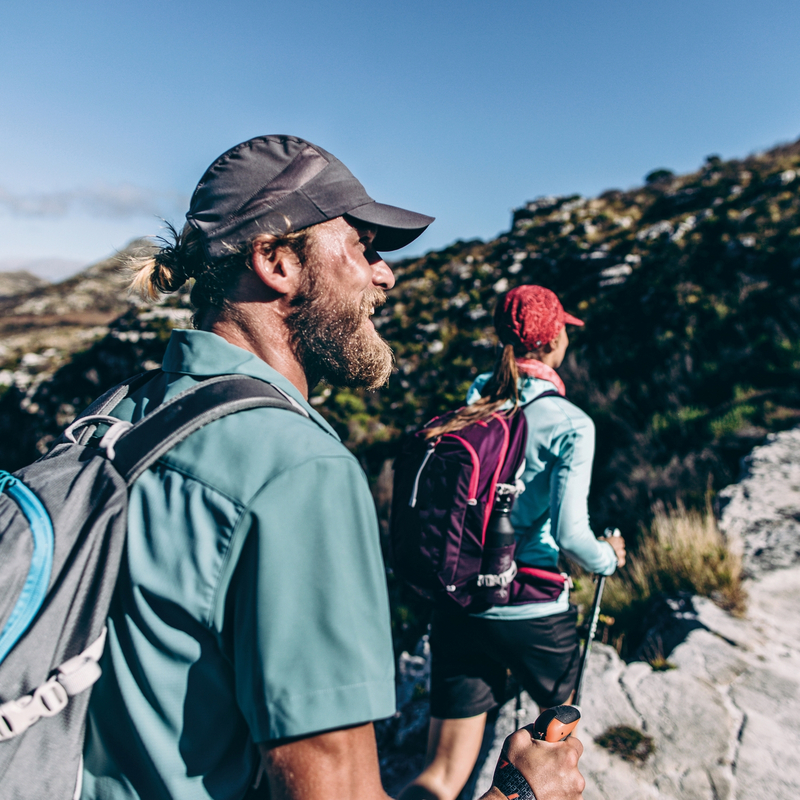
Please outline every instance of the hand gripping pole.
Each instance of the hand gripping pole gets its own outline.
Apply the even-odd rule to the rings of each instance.
[[[534,740],[552,742],[563,741],[575,730],[581,717],[579,709],[570,705],[561,705],[543,711],[532,725],[524,726]],[[499,760],[493,779],[493,786],[500,790],[508,800],[537,800],[526,779],[507,758],[505,751]]]

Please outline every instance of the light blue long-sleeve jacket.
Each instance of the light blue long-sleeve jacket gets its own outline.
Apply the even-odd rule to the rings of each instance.
[[[590,526],[587,504],[594,451],[595,433],[593,421],[583,411],[563,397],[548,396],[538,400],[524,409],[528,426],[528,436],[525,454],[526,464],[522,479],[526,489],[516,500],[510,517],[517,534],[516,559],[532,566],[556,569],[561,551],[588,571],[608,575],[616,570],[617,558],[611,545],[597,540]],[[537,618],[568,611],[568,588],[556,601],[515,606],[496,606],[476,616],[499,619],[520,619]],[[521,402],[528,403],[544,392],[556,389],[550,381],[524,376],[519,383]],[[479,376],[469,390],[466,402],[471,403],[480,398],[482,389],[490,377],[488,373]]]

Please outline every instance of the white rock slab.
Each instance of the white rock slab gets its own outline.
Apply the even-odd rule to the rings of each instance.
[[[800,427],[768,436],[766,444],[755,448],[744,460],[744,475],[739,482],[723,489],[719,496],[724,505],[720,521],[721,528],[733,546],[743,554],[745,569],[750,576],[754,577],[775,569],[784,568],[800,562]]]
[[[586,800],[635,800],[646,798],[669,800],[798,800],[800,794],[800,567],[773,573],[749,583],[750,609],[747,618],[739,621],[710,604],[698,603],[698,616],[710,629],[695,629],[668,659],[677,668],[657,673],[641,661],[626,665],[612,648],[598,644],[593,649],[587,677],[579,736],[586,747],[580,766],[587,781]],[[644,764],[631,764],[597,745],[593,740],[613,725],[629,725],[654,738],[655,752]],[[477,797],[491,785],[492,769],[503,740],[513,728],[513,701],[503,709],[494,748],[479,780]],[[526,721],[535,718],[536,707],[526,695]]]

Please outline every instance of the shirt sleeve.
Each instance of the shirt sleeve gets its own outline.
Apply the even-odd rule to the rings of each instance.
[[[616,570],[617,560],[615,552],[610,544],[598,541],[590,527],[588,511],[588,499],[594,450],[594,425],[591,419],[585,415],[578,419],[572,419],[568,430],[559,437],[557,456],[551,475],[550,484],[551,531],[559,548],[586,570],[604,575],[611,575]]]
[[[395,709],[394,666],[387,591],[374,504],[363,472],[352,457],[317,457],[272,479],[262,488],[243,519],[247,537],[228,593],[226,625],[230,624],[237,700],[256,742],[310,734],[391,716]]]

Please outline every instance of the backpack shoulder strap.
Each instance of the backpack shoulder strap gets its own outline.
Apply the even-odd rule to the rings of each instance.
[[[233,413],[259,407],[272,407],[292,411],[308,418],[309,414],[299,403],[274,385],[245,375],[225,375],[208,379],[182,392],[161,405],[132,426],[128,423],[120,423],[126,427],[113,443],[113,464],[129,485],[163,455],[192,433],[215,420]]]
[[[108,390],[83,411],[80,416],[85,416],[106,413],[117,405],[126,397],[139,389],[147,382],[161,373],[162,369],[156,368],[130,377]]]
[[[521,406],[520,409],[521,411],[531,405],[538,400],[545,397],[552,396],[559,397],[563,397],[560,393],[555,390],[546,390],[529,401]]]
[[[77,416],[76,420],[86,417],[104,415],[114,408],[125,398],[143,386],[150,380],[162,372],[159,367],[130,377],[108,390],[93,402]],[[71,441],[82,444],[86,444],[94,434],[97,428],[96,424],[80,425],[80,430]],[[63,433],[58,441],[64,441]]]

